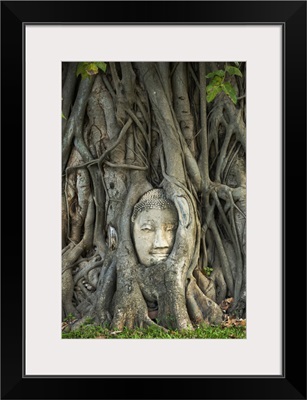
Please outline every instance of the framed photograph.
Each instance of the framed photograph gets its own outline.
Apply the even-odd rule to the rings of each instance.
[[[2,51],[2,172],[3,230],[2,263],[2,378],[1,395],[3,399],[186,398],[227,399],[306,399],[306,283],[305,234],[297,230],[301,223],[305,229],[306,180],[306,2],[300,1],[98,2],[27,2],[1,1]],[[126,327],[151,328],[151,336],[121,336]],[[223,335],[199,336],[198,328],[202,326],[222,326]],[[17,257],[17,228],[22,220],[22,247]],[[91,337],[92,321],[102,330]],[[169,332],[190,332],[188,336],[172,336]],[[103,327],[111,327],[108,337]]]

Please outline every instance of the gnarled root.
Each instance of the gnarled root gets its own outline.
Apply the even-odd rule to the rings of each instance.
[[[147,327],[153,325],[157,325],[149,318],[148,313],[147,305],[143,297],[140,289],[138,283],[134,281],[130,281],[126,285],[116,292],[114,302],[114,315],[113,320],[111,325],[113,330],[121,330],[125,327],[132,329],[136,327],[141,327],[139,328]]]
[[[207,278],[199,269],[195,269],[193,273],[193,274],[196,279],[196,281],[202,292],[210,299],[214,301],[216,301],[216,292],[214,284],[212,280],[212,279]]]
[[[92,229],[94,222],[94,207],[92,198],[90,198],[89,206],[87,212],[85,220],[85,230],[83,238],[79,243],[63,256],[63,262],[62,269],[63,267],[62,280],[62,298],[63,308],[66,315],[71,314],[77,317],[81,317],[79,313],[72,303],[74,284],[71,268],[67,267],[76,262],[83,252],[89,249],[92,244],[92,235],[93,237]]]
[[[201,322],[208,322],[206,323],[217,325],[221,323],[223,319],[223,314],[221,308],[213,301],[209,298],[201,291],[193,277],[188,284],[186,292],[187,307],[190,317],[193,322],[197,324]]]
[[[167,291],[163,295],[159,297],[158,302],[159,308],[157,317],[158,323],[167,328],[182,330],[193,330],[193,326],[190,320],[188,315],[186,306],[184,293],[180,289],[176,290],[174,287],[173,290]]]
[[[101,285],[99,288],[97,295],[97,301],[96,305],[95,310],[96,319],[99,324],[108,326],[111,323],[112,317],[110,313],[110,306],[114,295],[116,284],[116,260],[113,260],[109,266],[104,266],[101,275],[101,280],[100,278]]]

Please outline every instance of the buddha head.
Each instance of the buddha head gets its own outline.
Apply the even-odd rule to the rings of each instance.
[[[152,266],[160,262],[165,261],[171,252],[175,239],[178,222],[178,217],[176,208],[172,201],[167,199],[163,189],[152,189],[143,195],[134,207],[132,216],[133,230],[133,238],[137,255],[141,264],[147,267]]]

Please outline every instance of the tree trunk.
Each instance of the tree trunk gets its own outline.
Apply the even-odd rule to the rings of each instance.
[[[89,316],[99,324],[110,326],[117,330],[153,325],[175,329],[191,329],[200,323],[218,324],[222,322],[223,314],[220,305],[225,298],[233,297],[231,312],[245,318],[246,297],[245,230],[246,219],[245,118],[245,89],[244,77],[232,76],[228,78],[240,100],[235,105],[223,91],[210,104],[206,100],[206,74],[221,67],[213,63],[181,63],[124,62],[120,63],[107,63],[107,70],[83,79],[76,77],[77,63],[65,64],[66,76],[63,80],[63,129],[62,262],[62,291],[63,317],[72,314],[78,319],[75,328]]]

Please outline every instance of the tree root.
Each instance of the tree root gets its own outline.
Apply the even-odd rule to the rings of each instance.
[[[212,280],[212,279],[207,278],[199,269],[195,269],[193,273],[194,276],[199,287],[204,294],[213,301],[216,301],[216,292],[214,284]]]
[[[67,270],[62,274],[62,299],[64,311],[66,315],[71,314],[75,315],[76,317],[80,315],[75,308],[72,303],[73,292],[74,288],[74,284],[71,269],[67,269],[68,264],[69,265],[75,262],[79,258],[83,251],[90,248],[92,244],[93,233],[94,213],[94,208],[93,201],[91,198],[89,205],[85,222],[85,232],[83,238],[80,243],[79,243],[63,256],[63,270]]]
[[[221,323],[223,319],[223,314],[221,308],[212,300],[205,295],[201,290],[194,279],[191,279],[187,287],[186,297],[187,301],[187,306],[189,314],[191,319],[194,323],[207,322],[207,323],[217,325]]]

